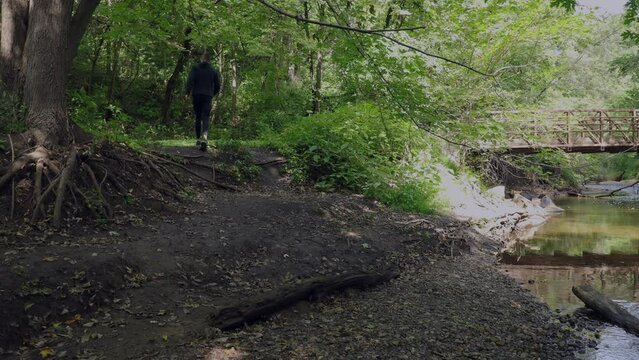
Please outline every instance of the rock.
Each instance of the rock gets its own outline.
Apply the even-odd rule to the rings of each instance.
[[[533,205],[531,201],[527,198],[523,196],[520,194],[516,194],[513,198],[512,200],[516,205],[520,207],[525,208],[533,207]]]
[[[532,215],[517,224],[517,229],[526,229],[535,228],[543,224],[546,220],[546,218],[542,216],[538,215]]]
[[[540,206],[544,209],[546,213],[551,214],[560,213],[565,211],[565,210],[555,205],[551,198],[546,195],[541,198],[541,201]]]
[[[486,195],[497,199],[505,199],[505,186],[496,186],[486,191]]]

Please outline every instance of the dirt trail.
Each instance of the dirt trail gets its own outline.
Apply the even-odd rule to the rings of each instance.
[[[493,243],[467,229],[467,225],[442,217],[397,213],[357,196],[320,194],[273,183],[273,172],[266,187],[254,186],[242,193],[208,190],[195,194],[192,203],[160,212],[150,210],[101,225],[80,221],[69,234],[0,233],[0,355],[9,358],[149,359],[228,358],[245,354],[245,358],[285,359],[458,358],[497,359],[568,359],[585,345],[579,334],[556,322],[546,308],[508,278],[497,273],[480,249],[495,249]],[[224,333],[208,326],[208,316],[220,308],[285,285],[293,285],[306,278],[356,270],[373,271],[395,266],[401,270],[400,278],[370,291],[352,291],[311,305],[301,304],[274,317],[273,321],[255,324],[239,331]]]

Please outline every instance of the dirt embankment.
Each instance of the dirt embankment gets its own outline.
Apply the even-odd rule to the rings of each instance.
[[[357,196],[319,194],[281,186],[281,182],[270,182],[267,187],[254,187],[239,193],[207,190],[196,193],[192,203],[171,212],[148,211],[100,225],[81,221],[66,233],[42,233],[35,231],[4,231],[0,237],[0,354],[7,358],[154,359],[189,358],[330,359],[417,358],[442,359],[570,359],[587,345],[571,324],[555,321],[547,307],[491,266],[491,258],[482,254],[496,250],[497,244],[469,229],[469,224],[438,216],[423,216],[399,213]],[[267,320],[226,334],[209,326],[209,316],[223,307],[319,275],[341,274],[351,271],[377,271],[391,266],[400,269],[400,278],[368,291],[352,291],[311,304],[302,303]]]

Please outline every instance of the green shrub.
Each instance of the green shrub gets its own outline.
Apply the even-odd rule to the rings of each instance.
[[[270,139],[289,159],[289,172],[295,181],[301,183],[313,183],[319,190],[330,191],[341,189],[359,192],[393,206],[406,210],[425,212],[432,212],[437,179],[432,167],[432,158],[433,149],[426,143],[424,135],[408,121],[388,114],[381,115],[380,108],[368,103],[339,107],[335,112],[300,118],[286,128],[277,139]]]

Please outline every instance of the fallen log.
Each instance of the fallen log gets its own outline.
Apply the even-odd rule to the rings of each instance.
[[[240,304],[222,309],[210,317],[211,325],[222,330],[231,330],[257,321],[291,306],[301,301],[316,301],[330,294],[350,288],[363,289],[369,288],[388,281],[399,276],[398,271],[390,270],[383,273],[360,273],[329,277],[315,278],[295,287],[277,291],[267,295],[257,301],[246,304]]]
[[[572,291],[578,298],[582,300],[587,307],[595,311],[605,320],[615,325],[619,326],[628,332],[639,336],[639,319],[634,316],[604,295],[594,289],[588,285],[582,285],[577,287],[572,287]]]

